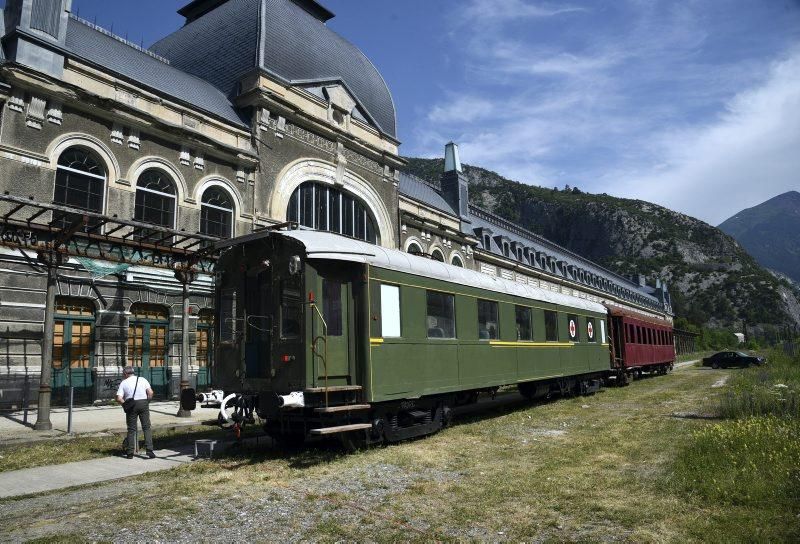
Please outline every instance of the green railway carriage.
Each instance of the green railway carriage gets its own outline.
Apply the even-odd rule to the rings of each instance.
[[[325,232],[292,230],[260,232],[223,243],[225,250],[217,264],[217,356],[215,360],[215,385],[230,393],[236,421],[245,422],[259,414],[271,435],[288,441],[300,441],[311,435],[339,434],[345,441],[368,442],[392,441],[434,432],[448,423],[452,407],[475,401],[480,392],[495,392],[499,386],[517,384],[525,396],[544,396],[554,392],[590,392],[599,387],[599,379],[610,369],[605,307],[587,300],[518,283]]]

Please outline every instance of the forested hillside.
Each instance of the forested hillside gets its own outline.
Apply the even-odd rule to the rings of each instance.
[[[551,189],[514,182],[483,168],[464,165],[464,172],[470,183],[470,201],[624,275],[644,273],[651,284],[657,277],[668,282],[676,313],[699,325],[731,325],[764,323],[783,324],[800,321],[800,305],[797,292],[786,282],[778,279],[763,268],[732,238],[713,226],[696,219],[648,202],[614,197],[604,194],[589,194],[574,188]],[[408,172],[437,184],[443,168],[443,160],[410,158]]]

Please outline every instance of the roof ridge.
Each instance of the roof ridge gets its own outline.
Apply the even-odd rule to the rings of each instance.
[[[99,32],[128,46],[153,58],[169,66],[171,61],[151,51],[115,34],[108,30],[98,25],[71,13],[70,12],[69,17]]]
[[[484,214],[489,221],[496,221],[497,226],[508,229],[512,231],[516,230],[533,240],[537,240],[553,247],[595,268],[611,275],[616,278],[623,280],[628,284],[640,287],[629,278],[608,269],[562,246],[513,222],[485,209],[473,204],[469,204],[470,210],[477,210],[480,214]]]

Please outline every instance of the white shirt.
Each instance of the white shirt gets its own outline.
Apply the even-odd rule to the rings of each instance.
[[[136,384],[137,376],[132,375],[121,382],[117,391],[117,396],[121,396],[125,400],[132,397],[135,400],[143,400],[147,399],[147,395],[146,391],[151,388],[150,383],[143,377],[138,377],[138,385]],[[135,396],[134,394],[134,388],[136,386]]]

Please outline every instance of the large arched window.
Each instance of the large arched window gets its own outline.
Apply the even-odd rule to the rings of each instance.
[[[137,182],[135,201],[135,211],[134,216],[135,220],[160,226],[172,228],[174,224],[176,203],[176,191],[170,177],[162,170],[152,168],[144,171],[140,176]]]
[[[212,186],[204,191],[201,201],[201,208],[200,231],[203,234],[223,238],[229,238],[232,234],[233,212],[234,208],[232,199],[229,193],[219,186]]]
[[[437,249],[434,249],[431,253],[430,257],[434,260],[437,261],[441,262],[445,262],[444,256],[441,250]]]
[[[462,261],[461,257],[457,255],[453,255],[451,260],[451,264],[454,266],[460,267],[464,267],[463,261]]]
[[[313,182],[305,182],[296,189],[290,198],[287,213],[287,220],[292,221],[311,228],[338,233],[372,243],[379,243],[374,218],[363,203],[351,195],[333,187]]]

